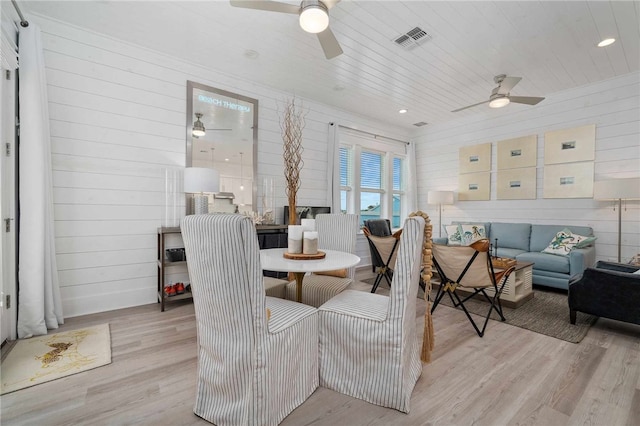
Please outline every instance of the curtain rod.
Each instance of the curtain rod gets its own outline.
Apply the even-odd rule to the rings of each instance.
[[[400,140],[381,135],[376,134],[369,132],[357,129],[342,125],[338,125],[339,127],[357,132],[358,132],[369,135],[374,137],[374,139],[381,138],[382,138],[407,145],[411,144],[410,143],[410,142]],[[333,125],[336,124],[332,122],[329,124]]]
[[[29,26],[29,22],[25,19],[20,9],[15,0],[11,0],[12,3],[17,13],[20,18],[20,25],[25,28]]]

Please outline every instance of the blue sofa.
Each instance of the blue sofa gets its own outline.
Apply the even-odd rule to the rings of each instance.
[[[593,230],[589,227],[564,225],[540,225],[524,223],[481,222],[453,222],[453,224],[483,224],[488,236],[493,245],[498,238],[498,246],[497,253],[499,257],[510,257],[525,262],[533,262],[533,284],[563,289],[568,289],[569,280],[595,264],[595,245],[580,249],[573,249],[568,256],[555,255],[542,252],[550,243],[557,233],[566,228],[570,229],[572,233],[584,236],[593,236]],[[447,238],[433,238],[435,244],[447,244]]]

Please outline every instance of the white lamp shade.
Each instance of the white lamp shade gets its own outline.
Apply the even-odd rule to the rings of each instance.
[[[447,205],[454,204],[454,191],[429,191],[427,195],[427,204],[440,204]]]
[[[184,193],[215,193],[219,192],[219,186],[220,180],[219,173],[217,170],[209,168],[193,167],[185,168],[184,179]]]
[[[603,200],[613,200],[617,199],[634,200],[640,199],[640,178],[625,178],[621,179],[611,179],[594,182],[594,199]]]

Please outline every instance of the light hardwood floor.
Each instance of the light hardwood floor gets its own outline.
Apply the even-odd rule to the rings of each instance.
[[[380,407],[321,388],[284,420],[283,425],[569,425],[640,426],[640,327],[600,318],[580,344],[573,344],[494,321],[490,322],[484,338],[478,338],[462,312],[442,305],[435,313],[436,346],[430,364],[426,365],[413,393],[410,415]],[[209,424],[193,414],[196,366],[196,337],[193,304],[178,301],[162,313],[155,304],[68,319],[60,331],[109,322],[112,336],[112,364],[2,396],[0,418],[2,425],[123,424],[174,425]],[[418,300],[420,308],[417,320],[421,327],[425,302]]]

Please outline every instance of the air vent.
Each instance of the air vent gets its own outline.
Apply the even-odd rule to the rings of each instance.
[[[421,127],[426,125],[429,123],[422,121],[420,122],[414,123],[413,125],[417,127]]]
[[[431,40],[432,36],[422,29],[417,26],[406,33],[399,36],[394,39],[394,42],[406,50],[410,50],[422,44],[427,41]]]

